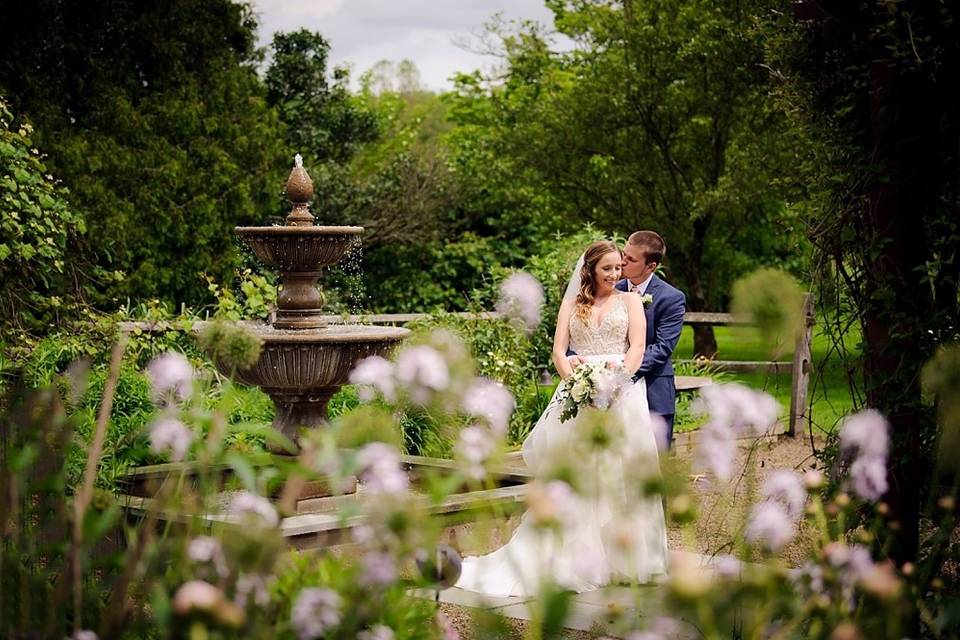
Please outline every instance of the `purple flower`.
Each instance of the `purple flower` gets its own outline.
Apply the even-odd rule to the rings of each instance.
[[[182,354],[171,351],[155,358],[148,364],[146,372],[150,381],[152,393],[155,401],[165,403],[172,400],[183,401],[191,395],[194,375],[193,369],[189,362]]]
[[[510,276],[501,285],[496,310],[511,320],[520,323],[530,332],[536,329],[540,322],[541,309],[544,302],[544,295],[543,288],[537,279],[527,273],[521,271]]]
[[[849,467],[850,481],[853,491],[862,499],[870,501],[877,501],[885,494],[888,488],[887,477],[887,471],[883,460],[878,458],[860,457]]]
[[[485,418],[495,433],[500,437],[505,436],[510,416],[515,408],[515,401],[511,392],[498,382],[483,378],[477,378],[464,394],[462,404],[463,410],[474,416]]]
[[[449,368],[441,353],[432,347],[425,345],[420,345],[405,349],[398,355],[396,366],[396,379],[406,386],[410,393],[412,400],[420,405],[429,402],[432,393],[445,390],[449,386],[451,381]]]
[[[358,475],[366,490],[376,494],[398,494],[406,492],[408,487],[408,477],[401,467],[398,453],[392,446],[379,442],[374,442],[364,446],[358,453],[357,460],[359,471]]]
[[[824,593],[825,586],[824,581],[823,568],[818,564],[811,562],[807,562],[795,576],[799,583],[807,588],[810,593]]]
[[[700,411],[708,413],[713,421],[730,428],[739,434],[757,436],[766,434],[778,418],[780,408],[776,401],[769,395],[735,383],[730,383],[703,387],[697,406]]]
[[[397,578],[397,568],[393,556],[389,553],[385,551],[369,551],[363,555],[361,562],[362,566],[361,583],[367,586],[378,585],[388,585],[394,583]]]
[[[222,591],[218,588],[202,580],[192,580],[181,585],[174,595],[172,606],[174,611],[181,616],[187,615],[194,611],[201,611],[208,612],[223,602],[224,598]]]
[[[760,544],[771,551],[776,552],[792,540],[796,532],[794,521],[780,504],[769,501],[764,501],[753,508],[747,525],[746,536],[749,541]]]
[[[77,630],[70,636],[70,640],[98,640],[98,636],[94,631],[88,630]]]
[[[846,585],[851,586],[868,575],[874,568],[874,563],[868,549],[862,545],[856,544],[849,545],[838,542],[833,542],[824,547],[824,556],[831,566],[839,570],[841,575],[841,581]]]
[[[360,361],[350,374],[349,379],[350,383],[358,386],[358,394],[362,401],[371,401],[377,391],[387,400],[391,402],[396,399],[396,393],[394,376],[394,366],[391,362],[380,356],[370,356]]]
[[[394,636],[394,633],[392,629],[384,625],[375,625],[372,629],[359,632],[357,635],[357,640],[393,640]]]
[[[888,424],[884,417],[874,409],[868,409],[849,416],[845,419],[840,432],[840,439],[841,451],[845,454],[860,457],[878,458],[884,463],[887,457],[889,445]]]
[[[373,542],[376,534],[375,530],[372,526],[365,524],[354,527],[351,532],[352,541],[358,544],[368,544]]]
[[[679,631],[679,627],[677,623],[674,619],[662,616],[654,618],[647,630],[632,632],[626,635],[624,640],[664,640],[675,637]]]
[[[338,626],[340,621],[341,598],[337,593],[329,589],[317,588],[307,588],[300,592],[293,606],[291,613],[291,623],[299,640],[315,640],[324,636],[328,630]]]
[[[256,574],[240,574],[236,583],[236,591],[235,601],[238,606],[245,608],[250,601],[261,607],[266,606],[270,601],[267,583],[263,576]]]
[[[436,622],[440,632],[441,640],[460,640],[459,635],[450,619],[438,609],[436,616]]]
[[[279,523],[279,517],[275,509],[267,499],[246,491],[240,491],[233,498],[230,504],[229,511],[231,516],[237,519],[249,520],[253,517],[260,520],[268,526],[277,526]]]
[[[191,540],[187,548],[187,557],[194,562],[213,565],[217,575],[222,578],[230,574],[220,542],[216,539],[208,536],[199,536]]]
[[[786,470],[779,470],[770,475],[763,485],[762,496],[768,499],[779,501],[786,507],[788,512],[794,519],[798,519],[803,513],[807,495],[802,478],[794,472]]]
[[[712,566],[715,573],[720,577],[726,579],[735,579],[740,577],[742,568],[742,564],[740,560],[733,556],[728,554],[722,554],[715,557]]]
[[[474,425],[461,430],[457,443],[454,448],[455,455],[465,475],[474,480],[481,480],[485,474],[484,464],[496,447],[496,442],[489,430],[479,426]]]
[[[180,421],[173,418],[160,418],[151,424],[149,437],[152,451],[158,455],[168,454],[170,459],[178,462],[183,460],[194,438],[194,433]]]
[[[695,459],[696,468],[708,470],[717,478],[724,481],[729,480],[732,474],[734,457],[736,452],[736,445],[733,432],[712,420],[699,429]]]
[[[536,481],[531,483],[526,497],[529,507],[528,512],[533,522],[542,526],[568,525],[574,523],[578,516],[578,499],[569,484],[560,480],[553,480],[544,484]]]

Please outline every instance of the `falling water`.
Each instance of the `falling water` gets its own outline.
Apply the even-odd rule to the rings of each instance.
[[[359,239],[355,239],[352,243],[337,267],[342,271],[346,294],[345,299],[351,315],[360,315],[366,312],[369,307],[366,291],[366,286],[363,271],[363,253],[362,244]]]

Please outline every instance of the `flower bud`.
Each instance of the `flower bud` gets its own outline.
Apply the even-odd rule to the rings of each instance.
[[[892,564],[888,562],[877,564],[861,579],[860,584],[861,588],[866,592],[882,600],[891,600],[899,596],[901,590],[902,584],[900,580],[895,574]]]
[[[862,637],[858,628],[856,625],[850,622],[841,622],[833,631],[829,637],[832,640],[860,640]]]
[[[204,581],[194,580],[184,583],[177,591],[173,600],[173,611],[180,616],[186,616],[194,612],[210,613],[216,607],[224,601],[225,597],[222,591],[216,587]]]
[[[821,489],[825,483],[825,479],[823,473],[816,469],[810,470],[803,474],[803,479],[804,485],[808,492],[813,493]]]
[[[848,493],[842,492],[837,494],[834,501],[839,507],[844,508],[850,504],[850,498]]]
[[[691,601],[696,601],[707,595],[713,587],[712,575],[699,566],[698,562],[682,555],[674,555],[671,562],[671,568],[669,586],[671,593],[680,600]]]

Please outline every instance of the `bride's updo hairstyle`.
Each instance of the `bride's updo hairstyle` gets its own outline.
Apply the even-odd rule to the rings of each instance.
[[[597,288],[595,269],[599,261],[606,255],[614,252],[622,257],[622,253],[618,245],[610,241],[602,240],[592,244],[585,250],[583,264],[580,271],[580,288],[576,298],[575,315],[585,324],[589,323],[592,305],[595,299]]]

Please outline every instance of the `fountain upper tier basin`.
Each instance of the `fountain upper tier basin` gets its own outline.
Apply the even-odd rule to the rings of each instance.
[[[260,226],[258,227],[235,227],[235,233],[247,243],[259,260],[268,265],[283,271],[300,272],[310,272],[336,263],[363,232],[363,227],[341,226]]]

